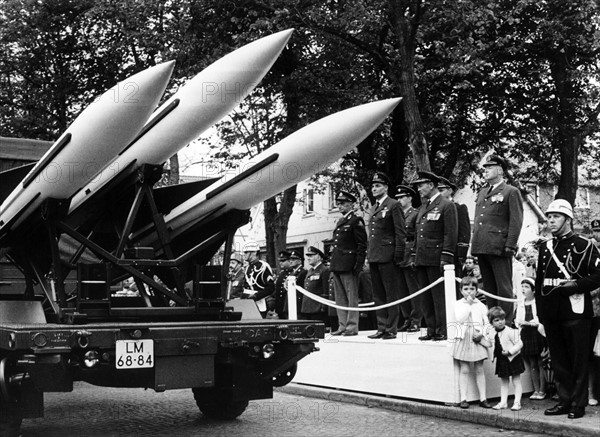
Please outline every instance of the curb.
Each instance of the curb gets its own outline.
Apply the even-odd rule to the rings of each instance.
[[[595,427],[589,420],[584,424],[561,417],[552,417],[544,416],[543,410],[549,406],[541,406],[537,408],[524,408],[520,411],[483,409],[478,407],[471,408],[467,410],[445,405],[424,403],[414,401],[390,398],[379,396],[290,383],[289,385],[277,389],[277,391],[288,394],[317,398],[337,402],[347,403],[413,414],[474,423],[509,430],[521,431],[569,437],[598,437],[600,433],[600,415],[595,414],[596,418],[591,418],[593,422],[598,422]],[[590,414],[589,407],[586,414]]]

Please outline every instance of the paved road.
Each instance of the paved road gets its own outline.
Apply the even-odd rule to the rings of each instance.
[[[527,434],[467,423],[397,412],[276,392],[274,399],[251,402],[245,413],[236,420],[228,422],[214,421],[204,418],[196,407],[190,390],[180,390],[157,393],[150,390],[99,388],[79,382],[72,393],[47,393],[45,418],[25,420],[22,427],[22,437],[48,437],[81,436],[91,437],[126,436],[250,436],[363,436],[367,435],[390,436],[537,436],[542,434]]]

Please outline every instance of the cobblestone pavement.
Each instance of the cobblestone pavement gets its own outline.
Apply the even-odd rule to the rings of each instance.
[[[49,393],[45,395],[45,417],[41,419],[31,419],[23,421],[22,432],[23,437],[45,437],[84,436],[88,437],[127,436],[235,436],[239,435],[274,436],[362,436],[366,435],[401,436],[536,436],[541,434],[515,432],[482,425],[376,408],[276,392],[272,400],[252,401],[245,413],[236,420],[227,422],[214,421],[204,418],[196,407],[190,390],[179,390],[156,393],[151,390],[102,388],[79,382],[72,393]]]

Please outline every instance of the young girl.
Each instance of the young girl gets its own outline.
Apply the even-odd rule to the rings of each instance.
[[[524,298],[518,305],[516,313],[515,322],[521,333],[520,335],[523,343],[523,348],[521,352],[525,366],[530,372],[534,389],[534,393],[530,397],[531,400],[543,400],[546,396],[546,383],[541,354],[545,346],[545,339],[539,329],[544,327],[539,323],[534,296],[535,280],[529,277],[525,277],[521,282],[521,288]]]
[[[497,410],[503,409],[508,407],[508,394],[510,377],[512,377],[514,392],[514,403],[510,410],[517,411],[521,409],[521,405],[522,387],[520,379],[520,374],[524,372],[524,365],[520,354],[523,344],[520,338],[519,331],[510,327],[505,325],[506,314],[501,307],[496,306],[491,308],[488,313],[489,320],[495,330],[495,334],[493,342],[494,346],[494,351],[493,355],[496,362],[496,373],[501,379],[501,398],[499,403],[492,408]]]
[[[484,408],[492,408],[486,398],[486,384],[483,366],[483,362],[488,356],[488,347],[492,345],[487,338],[483,335],[489,325],[486,318],[487,308],[476,297],[478,289],[477,278],[470,276],[462,277],[460,290],[463,298],[457,301],[455,307],[456,320],[460,324],[452,352],[452,356],[458,363],[460,367],[459,382],[460,397],[461,401],[459,405],[462,408],[468,408],[467,395],[468,382],[472,362],[475,372],[476,382],[480,397],[480,406]]]

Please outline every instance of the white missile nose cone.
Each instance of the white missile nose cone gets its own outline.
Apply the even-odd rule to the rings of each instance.
[[[124,81],[125,85],[132,89],[132,86],[138,86],[150,90],[154,90],[153,94],[159,94],[158,97],[162,96],[174,69],[175,61],[171,60],[154,66],[140,72],[132,76]]]

